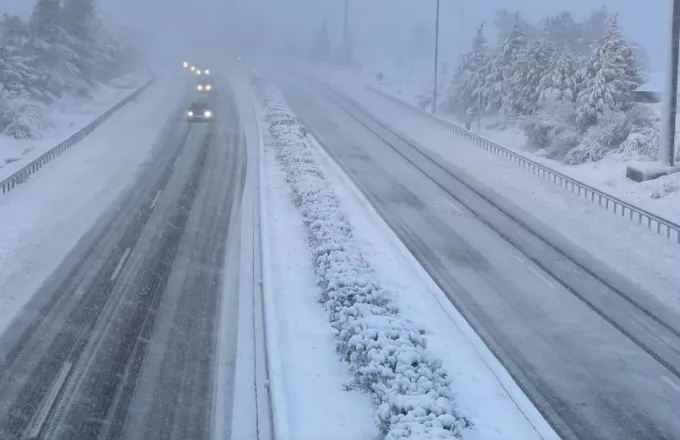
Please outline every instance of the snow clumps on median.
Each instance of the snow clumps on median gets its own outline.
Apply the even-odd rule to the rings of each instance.
[[[302,214],[318,283],[321,289],[321,300],[327,310],[338,339],[337,350],[341,357],[349,363],[354,374],[354,386],[369,391],[378,407],[376,417],[386,440],[459,438],[469,422],[457,412],[450,388],[450,382],[439,360],[426,350],[426,340],[420,333],[395,315],[397,311],[378,282],[375,274],[354,243],[351,224],[340,208],[338,198],[325,179],[324,173],[316,164],[305,129],[288,108],[278,90],[269,82],[260,78],[253,78],[253,86],[262,102],[265,124],[273,138],[278,159],[286,174],[286,179],[292,190],[294,204]]]

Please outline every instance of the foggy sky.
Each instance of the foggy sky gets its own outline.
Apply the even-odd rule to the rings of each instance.
[[[230,45],[247,45],[248,40],[260,39],[277,42],[294,37],[304,42],[325,16],[335,36],[339,35],[342,23],[342,0],[98,0],[104,14],[119,23],[145,29],[147,33],[162,43],[180,45],[184,42],[201,42],[216,46],[222,41]],[[602,4],[607,5],[611,12],[619,12],[622,26],[627,35],[644,47],[656,67],[664,67],[668,24],[667,13],[669,0],[652,0],[645,2],[638,0],[571,0],[567,1],[541,0],[441,0],[442,9],[441,46],[443,58],[456,59],[460,50],[468,49],[476,25],[483,21],[489,22],[488,30],[492,31],[493,10],[504,8],[521,11],[528,20],[535,21],[547,15],[567,9],[579,17]],[[412,26],[418,22],[433,23],[435,0],[350,0],[350,22],[357,39],[363,48],[380,52],[382,47],[408,35]],[[0,0],[0,10],[27,16],[34,0]],[[228,31],[236,29],[241,32],[238,38]]]

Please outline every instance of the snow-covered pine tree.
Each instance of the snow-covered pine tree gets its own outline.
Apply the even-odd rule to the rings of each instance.
[[[527,49],[527,40],[522,28],[522,19],[519,13],[516,13],[514,23],[509,35],[491,62],[484,86],[484,95],[486,98],[486,112],[493,112],[497,111],[504,107],[507,96],[510,92],[508,87],[513,87],[512,78],[514,77],[516,68],[520,65]]]
[[[31,33],[30,41],[26,47],[31,59],[31,68],[36,72],[38,86],[47,101],[60,95],[64,90],[67,79],[62,71],[60,56],[61,52],[56,46],[62,46],[66,36],[61,26],[61,5],[59,0],[38,0],[35,5],[29,22]]]
[[[595,43],[601,39],[607,30],[609,23],[611,19],[609,11],[605,5],[591,12],[580,25],[582,34],[581,48],[580,53],[586,55],[590,54],[594,48]]]
[[[313,34],[310,49],[310,54],[312,61],[319,62],[327,62],[331,54],[331,44],[329,35],[328,22],[327,18],[324,18],[321,26]]]
[[[487,113],[494,113],[500,110],[503,104],[504,86],[504,64],[502,54],[502,50],[498,48],[495,52],[489,65],[489,71],[484,81],[483,92],[486,104],[483,110]]]
[[[546,38],[554,42],[556,46],[574,51],[580,51],[583,46],[583,33],[582,24],[576,21],[570,12],[564,11],[556,15],[548,17],[543,21],[543,31]]]
[[[511,34],[517,20],[518,12],[514,12],[505,8],[495,11],[493,22],[496,28],[497,44],[502,46]],[[541,36],[541,32],[540,29],[520,16],[519,19],[519,25],[521,28],[528,41],[533,41]]]
[[[524,78],[522,74],[526,67],[528,52],[528,47],[527,40],[522,28],[522,18],[517,12],[513,27],[501,50],[502,84],[501,90],[503,94],[501,105],[504,110],[509,113],[519,113],[520,109],[516,105],[521,98]]]
[[[633,53],[633,49],[624,38],[618,24],[618,16],[615,15],[610,22],[608,30],[587,61],[582,74],[584,79],[578,98],[577,113],[577,120],[582,129],[597,124],[606,109],[617,110],[626,110],[632,103],[631,94],[641,83],[641,77]]]
[[[62,10],[60,0],[38,0],[34,7],[30,20],[30,25],[34,36],[48,42],[52,39],[60,32],[61,24]]]
[[[555,44],[551,41],[544,39],[539,39],[530,45],[527,50],[523,52],[524,57],[518,60],[517,64],[513,68],[513,76],[508,78],[509,83],[507,97],[506,101],[507,109],[517,115],[529,115],[534,113],[540,107],[540,100],[539,85],[549,65],[550,60],[556,50]]]
[[[540,81],[538,87],[538,91],[539,99],[543,102],[550,101],[575,102],[577,95],[577,73],[580,67],[579,58],[568,49],[561,49],[554,52],[550,59],[548,67]]]
[[[479,104],[480,94],[489,69],[489,57],[487,41],[484,35],[484,25],[483,23],[478,26],[476,35],[473,41],[473,46],[471,51],[463,57],[455,73],[450,93],[448,100],[450,108],[460,115],[465,115],[469,108],[477,108]],[[482,95],[482,109],[486,104],[483,94]]]
[[[99,46],[100,41],[96,37],[95,33],[102,31],[96,29],[100,23],[96,15],[93,0],[64,0],[62,14],[63,27],[68,35],[67,44],[72,51],[71,62],[80,74],[85,82],[90,85],[97,79],[102,67],[106,67],[106,54],[103,47]],[[84,85],[81,89],[86,89],[88,85]]]
[[[31,90],[34,85],[35,78],[29,66],[30,60],[25,54],[24,48],[30,37],[29,26],[18,17],[5,14],[0,22],[0,90],[4,89],[10,92],[15,93],[26,92],[31,94],[35,93],[35,90]]]
[[[83,55],[76,50],[79,46],[77,41],[61,27],[63,14],[60,0],[38,0],[34,8],[31,18],[31,25],[32,37],[29,46],[35,69],[40,78],[41,88],[47,91],[48,96],[53,97],[59,96],[65,92],[84,96],[92,86],[92,82],[82,68],[88,64],[88,54]]]
[[[90,41],[92,36],[93,27],[95,23],[95,10],[93,0],[64,0],[63,6],[62,17],[63,28],[72,36],[77,38],[82,41]]]

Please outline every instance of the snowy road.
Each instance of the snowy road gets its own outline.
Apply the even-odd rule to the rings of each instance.
[[[680,439],[680,421],[680,329],[651,298],[642,298],[633,285],[625,280],[610,282],[600,267],[561,251],[563,239],[551,231],[535,230],[530,215],[503,201],[459,170],[422,154],[419,148],[361,110],[360,106],[322,87],[288,77],[279,77],[277,82],[294,111],[308,124],[315,136],[361,188],[369,200],[482,337],[561,436],[565,439]]]
[[[151,439],[214,439],[215,414],[216,350],[231,358],[220,360],[232,375],[234,371],[238,322],[238,291],[222,289],[235,281],[224,281],[225,253],[229,242],[240,237],[237,212],[245,180],[246,148],[232,93],[228,85],[219,89],[216,101],[218,120],[209,124],[189,124],[184,121],[184,108],[178,108],[157,138],[149,165],[132,188],[78,244],[50,279],[44,284],[0,339],[0,439]],[[233,377],[226,380],[228,393],[234,393]],[[229,317],[219,316],[220,309],[230,311]],[[218,334],[226,335],[227,339],[218,341]],[[225,322],[230,328],[218,328]]]

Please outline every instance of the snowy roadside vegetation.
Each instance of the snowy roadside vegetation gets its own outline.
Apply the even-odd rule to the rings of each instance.
[[[39,139],[43,130],[51,124],[46,107],[63,97],[76,97],[80,99],[88,99],[97,86],[119,77],[126,69],[126,56],[130,51],[123,41],[108,31],[96,12],[93,0],[37,0],[29,20],[5,14],[0,18],[0,135],[16,139]]]
[[[462,120],[475,119],[480,111],[483,117],[503,116],[519,125],[527,139],[526,148],[545,157],[558,160],[569,166],[598,161],[611,154],[623,155],[631,160],[654,160],[658,150],[659,117],[649,106],[635,102],[633,93],[643,82],[639,58],[645,58],[623,35],[617,15],[610,15],[606,9],[599,9],[582,21],[577,21],[568,11],[545,19],[533,26],[516,13],[502,43],[491,49],[485,37],[483,24],[479,26],[470,52],[462,57],[442,106]]]
[[[374,272],[354,242],[352,225],[341,209],[335,192],[329,185],[323,172],[316,163],[305,129],[288,108],[278,90],[265,79],[254,77],[251,83],[261,101],[266,126],[274,140],[277,156],[292,191],[293,202],[302,215],[314,268],[320,290],[320,302],[324,305],[337,338],[337,354],[350,365],[354,378],[349,387],[364,390],[370,393],[377,408],[375,418],[386,440],[459,438],[470,422],[457,411],[447,375],[438,359],[428,352],[424,335],[400,318],[390,299],[389,292],[382,288]]]
[[[450,116],[462,125],[469,121],[474,129],[480,111],[483,129],[501,132],[510,129],[521,131],[525,141],[522,148],[541,157],[558,161],[565,165],[579,165],[599,161],[608,156],[627,161],[654,161],[657,155],[660,120],[658,106],[635,102],[634,91],[645,82],[642,73],[646,64],[646,54],[625,37],[617,16],[602,6],[580,21],[567,11],[545,18],[534,24],[527,21],[520,14],[504,9],[496,12],[493,22],[498,40],[496,46],[486,39],[487,28],[484,23],[479,25],[470,51],[462,56],[453,74],[440,71],[442,79],[438,92],[439,113]],[[370,74],[372,84],[425,110],[431,108],[432,82],[428,72],[423,83],[404,84],[399,77],[404,73],[397,70],[390,73],[379,72],[381,80],[374,79],[375,73]]]

